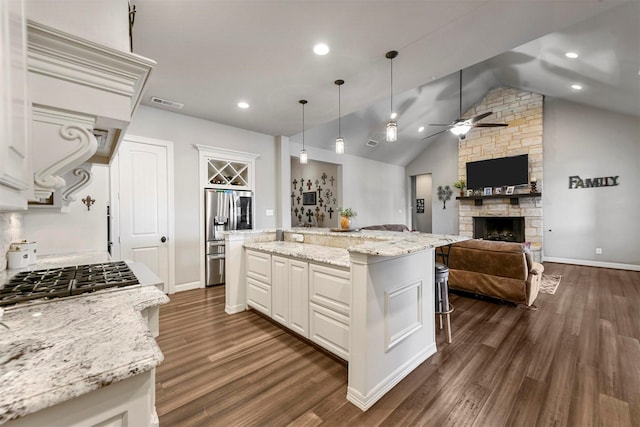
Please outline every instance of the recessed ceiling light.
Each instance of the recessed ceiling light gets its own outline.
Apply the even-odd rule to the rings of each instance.
[[[578,53],[574,52],[568,52],[564,54],[566,57],[571,59],[575,59],[579,57]]]
[[[329,51],[329,46],[323,43],[319,43],[314,46],[313,51],[318,55],[326,55]]]
[[[420,126],[422,127],[419,127],[418,132],[423,132],[424,130],[424,126]]]
[[[571,87],[572,89],[577,90],[581,90],[583,89],[582,85],[578,84],[572,84]]]
[[[242,101],[240,102],[238,102],[237,106],[242,109],[248,109],[250,105],[246,102]]]

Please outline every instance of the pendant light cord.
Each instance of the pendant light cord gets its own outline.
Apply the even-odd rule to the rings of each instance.
[[[341,85],[338,85],[339,91],[339,128],[338,137],[341,137]]]
[[[390,87],[391,91],[390,104],[391,115],[393,114],[393,58],[391,58],[390,61]],[[391,116],[390,117],[391,120]]]
[[[305,141],[304,137],[305,125],[304,127],[305,119],[305,112],[304,114],[305,108],[305,103],[302,103],[302,133],[303,147],[303,151],[305,148]]]

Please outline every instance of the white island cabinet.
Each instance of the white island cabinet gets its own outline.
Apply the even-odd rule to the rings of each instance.
[[[274,241],[268,232],[235,233],[227,237],[227,246],[238,253],[243,246],[246,256],[228,259],[226,298],[227,313],[232,314],[248,306],[254,308],[348,362],[348,385],[346,399],[365,412],[407,375],[436,352],[434,300],[434,274],[435,248],[468,239],[460,236],[374,231],[334,233],[327,229],[309,229],[297,228],[284,233],[285,241]],[[303,243],[293,240],[292,233],[303,236]],[[299,325],[308,319],[308,335]]]

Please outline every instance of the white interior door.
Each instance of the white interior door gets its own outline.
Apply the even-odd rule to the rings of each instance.
[[[170,292],[172,271],[170,251],[170,232],[173,228],[170,224],[171,211],[170,192],[172,175],[170,167],[171,145],[140,142],[141,138],[134,140],[125,136],[118,151],[119,173],[119,222],[121,259],[145,263],[163,282],[166,292]]]

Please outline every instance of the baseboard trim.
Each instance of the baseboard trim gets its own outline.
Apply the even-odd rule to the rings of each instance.
[[[572,264],[586,266],[606,268],[626,270],[636,271],[640,271],[640,265],[606,262],[562,258],[544,256],[543,261],[547,262],[551,262],[567,264]]]
[[[354,388],[350,387],[347,388],[347,400],[363,411],[367,411],[372,406],[403,379],[437,351],[435,342],[427,347],[424,351],[418,354],[394,371],[369,391],[366,396]]]
[[[247,310],[247,306],[243,304],[241,305],[237,305],[233,306],[229,305],[225,305],[225,312],[229,315],[238,313]]]
[[[198,281],[194,281],[196,282],[191,282],[179,284],[176,284],[174,288],[176,292],[180,292],[195,289],[202,288],[201,283]]]

